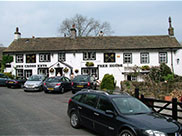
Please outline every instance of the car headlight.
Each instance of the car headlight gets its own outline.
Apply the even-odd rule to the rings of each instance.
[[[42,84],[38,83],[34,85],[36,86],[34,87],[37,87],[42,86],[40,85]]]
[[[146,130],[145,133],[149,136],[168,136],[163,132],[153,130]]]

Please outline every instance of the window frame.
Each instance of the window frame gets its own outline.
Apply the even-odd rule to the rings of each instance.
[[[66,61],[66,54],[64,53],[58,53],[58,61],[60,62],[62,62]]]
[[[26,63],[36,63],[36,54],[26,54]],[[35,57],[33,58],[34,55]],[[28,58],[28,57],[30,57]],[[30,59],[28,60],[28,59]],[[29,60],[30,60],[30,61]],[[33,61],[34,60],[34,61]],[[29,62],[28,62],[29,61]]]
[[[109,51],[108,53],[104,53],[104,63],[115,63],[116,61],[116,53],[112,52],[110,53]],[[106,57],[106,55],[107,55],[107,56]],[[112,56],[113,55],[115,56]],[[107,57],[108,57],[108,58],[107,59]],[[112,61],[112,59],[113,59],[113,60]]]
[[[16,63],[23,63],[24,61],[24,55],[22,54],[16,54]]]
[[[51,58],[50,53],[39,53],[39,62],[50,62],[51,60]]]
[[[159,52],[159,62],[160,64],[163,63],[168,63],[168,56],[167,52]],[[165,53],[165,56],[160,56],[163,55],[164,55]],[[164,57],[165,57],[166,58],[164,58]],[[163,61],[164,59],[164,62]]]
[[[140,55],[140,63],[143,64],[149,64],[150,63],[149,58],[149,52],[141,52]],[[142,55],[146,55],[147,56],[142,56]]]
[[[126,64],[132,64],[132,53],[123,53],[123,63]],[[126,55],[131,55],[129,56],[124,56]],[[131,61],[128,61],[129,59]],[[126,59],[127,61],[125,61]]]
[[[96,52],[83,52],[83,60],[96,60]]]

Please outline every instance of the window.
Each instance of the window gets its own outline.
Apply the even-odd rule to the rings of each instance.
[[[31,76],[32,76],[32,70],[25,70],[24,73],[25,73],[25,77],[28,78]]]
[[[96,53],[94,52],[84,52],[83,55],[83,60],[96,60]]]
[[[167,63],[167,52],[160,52],[159,55],[159,63]]]
[[[66,53],[58,53],[58,60],[59,62],[63,62],[66,61],[65,54]]]
[[[16,57],[16,63],[23,63],[23,54],[17,54]]]
[[[104,62],[107,62],[105,63],[110,62],[115,62],[115,53],[104,53]]]
[[[48,76],[49,78],[49,69],[47,68],[38,68],[38,74]]]
[[[140,56],[141,56],[140,59],[142,60],[140,60],[142,65],[143,64],[149,63],[149,53],[141,53]]]
[[[39,54],[39,61],[42,62],[50,62],[50,53],[43,53]]]
[[[23,78],[23,69],[17,69],[16,72],[16,76],[22,78]]]
[[[99,77],[99,75],[98,68],[93,68],[95,67],[91,68],[82,68],[81,70],[81,74],[85,75],[89,75],[94,76],[97,80]]]
[[[36,54],[27,54],[26,57],[26,63],[36,63]]]
[[[111,103],[103,96],[100,96],[99,102],[97,106],[97,109],[99,109],[103,111],[109,110],[113,111],[113,107]]]
[[[127,80],[130,81],[137,81],[137,76],[127,75]]]
[[[97,102],[97,95],[93,94],[87,94],[85,95],[84,95],[80,102],[81,102],[90,106],[95,107]]]
[[[123,63],[132,63],[132,53],[124,53],[123,56],[123,60],[124,58]]]

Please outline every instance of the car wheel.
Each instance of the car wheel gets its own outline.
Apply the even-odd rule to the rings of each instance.
[[[119,135],[120,136],[135,136],[135,134],[131,131],[127,129],[124,129],[124,131],[123,129]]]
[[[80,122],[78,116],[76,112],[72,112],[71,115],[70,119],[70,123],[73,128],[79,128],[80,126]]]
[[[63,87],[62,87],[60,91],[61,91],[61,94],[63,94],[65,90]]]
[[[20,88],[23,88],[24,86],[25,85],[21,84]]]

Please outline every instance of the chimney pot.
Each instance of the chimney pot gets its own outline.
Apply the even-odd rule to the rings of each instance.
[[[21,38],[21,32],[20,34],[19,29],[20,28],[16,27],[16,32],[14,34],[14,39],[16,40],[20,38]]]
[[[71,30],[70,28],[71,33],[71,37],[70,35],[71,39],[75,39],[76,37],[76,31],[77,33],[75,26],[75,24],[73,24]]]

